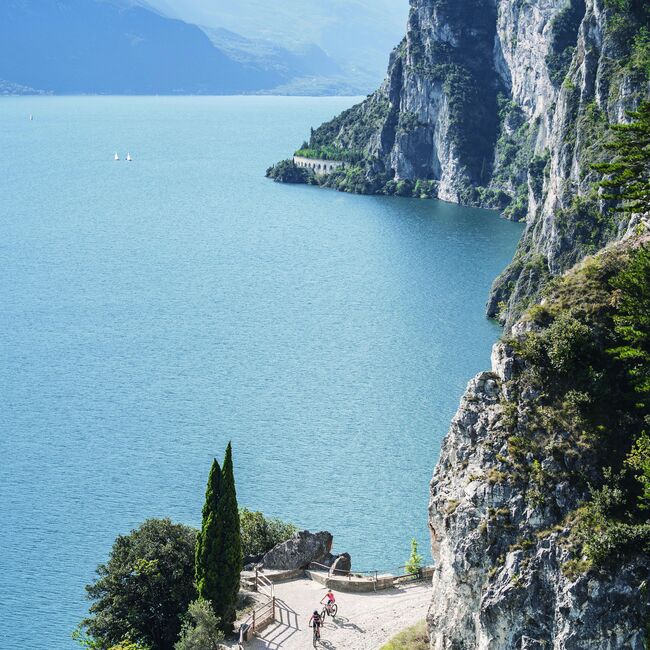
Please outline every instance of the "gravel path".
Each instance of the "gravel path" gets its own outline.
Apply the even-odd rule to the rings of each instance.
[[[329,618],[322,629],[320,648],[346,650],[377,650],[398,632],[425,618],[431,597],[431,587],[429,583],[418,583],[378,592],[359,594],[335,592],[339,613],[335,619]],[[308,626],[308,620],[315,608],[321,609],[319,602],[327,591],[319,584],[306,578],[276,585],[275,591],[280,620],[263,630],[258,638],[248,644],[246,648],[261,649],[306,650],[312,646],[312,630]]]

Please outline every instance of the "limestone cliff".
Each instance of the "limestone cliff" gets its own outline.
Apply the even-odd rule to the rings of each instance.
[[[650,644],[650,525],[630,460],[649,423],[648,395],[641,401],[630,377],[637,371],[618,352],[626,333],[620,329],[621,281],[649,241],[638,221],[611,210],[593,188],[598,178],[590,165],[606,156],[607,126],[626,120],[626,112],[650,95],[650,4],[645,0],[412,0],[406,37],[391,54],[386,82],[366,100],[313,131],[308,146],[314,154],[345,159],[346,167],[316,181],[339,190],[427,197],[501,209],[506,217],[526,220],[526,228],[513,262],[494,283],[487,312],[508,325],[506,339],[495,346],[492,371],[472,379],[446,438],[432,482],[429,519],[435,564],[434,595],[428,621],[433,650],[641,650]],[[650,313],[650,261],[646,250],[640,284]],[[644,336],[650,339],[646,314]]]
[[[512,264],[495,283],[488,305],[488,313],[510,324],[535,297],[548,278],[569,268],[578,260],[628,231],[628,221],[604,216],[603,205],[593,194],[594,175],[589,166],[602,155],[602,143],[608,123],[626,120],[626,112],[649,94],[650,10],[645,0],[412,0],[406,37],[391,54],[387,79],[368,99],[313,131],[309,145],[314,150],[341,151],[353,164],[318,182],[347,191],[429,197],[501,209],[509,218],[526,220],[527,228]]]
[[[616,302],[621,285],[616,279],[637,256],[644,238],[613,246],[554,283],[541,307],[537,306],[515,325],[512,335],[494,347],[491,372],[481,373],[471,381],[445,440],[431,486],[430,523],[434,561],[433,598],[428,620],[433,650],[643,650],[650,639],[650,528],[647,511],[638,508],[638,485],[626,470],[625,457],[643,429],[649,406],[639,408],[621,360],[614,362],[610,348],[616,344]],[[650,254],[646,250],[642,281],[650,287]]]

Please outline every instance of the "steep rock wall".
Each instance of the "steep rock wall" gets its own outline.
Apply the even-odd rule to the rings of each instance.
[[[650,236],[618,245],[570,273],[545,305],[516,324],[511,337],[494,345],[491,371],[481,373],[470,382],[445,439],[431,485],[429,521],[434,562],[433,597],[428,619],[432,650],[644,650],[650,638],[650,523],[633,494],[626,501],[615,473],[625,466],[624,458],[644,425],[644,412],[626,404],[625,376],[605,350],[612,340],[612,279],[626,263],[626,256]],[[553,358],[553,366],[543,366],[540,342],[556,352],[561,339],[563,352]],[[575,334],[585,322],[590,329],[585,348],[576,345]],[[615,522],[602,525],[610,515]],[[625,489],[636,490],[632,482]]]
[[[640,0],[618,3],[607,0],[412,0],[406,38],[390,56],[387,80],[370,98],[312,132],[311,147],[332,146],[359,154],[358,167],[331,179],[328,185],[351,191],[437,197],[450,201],[501,209],[508,218],[525,219],[527,226],[513,263],[495,282],[488,304],[488,314],[511,325],[549,278],[571,267],[577,260],[625,234],[629,226],[626,220],[604,216],[604,207],[593,194],[594,175],[589,165],[601,158],[607,124],[626,120],[626,112],[650,93],[647,68],[638,63],[634,49],[641,29],[650,22],[650,8]]]

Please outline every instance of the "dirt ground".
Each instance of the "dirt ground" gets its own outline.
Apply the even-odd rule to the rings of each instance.
[[[339,610],[336,619],[328,617],[322,631],[319,647],[329,650],[377,650],[397,633],[425,618],[431,596],[430,583],[417,583],[383,591],[359,594],[335,592],[336,600]],[[314,609],[321,610],[322,606],[318,604],[325,594],[325,587],[306,578],[275,585],[276,602],[278,609],[278,620],[260,633],[259,637],[247,644],[245,648],[260,649],[306,650],[312,646],[312,630],[308,626],[309,619]]]

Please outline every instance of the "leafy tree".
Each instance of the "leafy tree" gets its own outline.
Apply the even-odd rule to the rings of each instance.
[[[181,631],[179,641],[174,645],[175,650],[218,650],[222,647],[219,643],[225,638],[220,628],[220,622],[214,613],[211,603],[207,601],[198,599],[190,604]]]
[[[203,510],[203,524],[197,540],[195,567],[198,593],[201,598],[211,602],[215,614],[221,621],[222,627],[227,630],[231,628],[235,618],[235,608],[239,591],[240,577],[243,561],[239,512],[237,503],[232,456],[232,448],[229,442],[226,452],[222,470],[214,459],[208,482],[205,504]]]
[[[615,153],[614,161],[594,165],[594,169],[610,177],[599,183],[604,190],[603,198],[623,202],[619,210],[634,213],[645,213],[650,211],[650,102],[643,102],[637,110],[628,113],[633,121],[628,124],[612,124],[611,128],[615,133],[615,138],[605,146]]]
[[[287,540],[298,530],[295,526],[276,518],[267,518],[260,512],[241,508],[240,512],[241,534],[243,554],[247,556],[259,555],[268,551],[277,544]]]
[[[411,541],[411,554],[405,566],[407,573],[412,574],[417,574],[423,566],[423,557],[418,552],[418,545],[417,541],[414,537]]]
[[[90,616],[82,622],[75,636],[85,647],[100,650],[115,648],[171,650],[181,628],[181,617],[196,594],[193,579],[193,562],[196,531],[186,526],[174,524],[168,519],[149,519],[128,535],[118,537],[114,543],[107,563],[97,567],[98,578],[86,588],[89,598],[94,601],[90,608]]]

